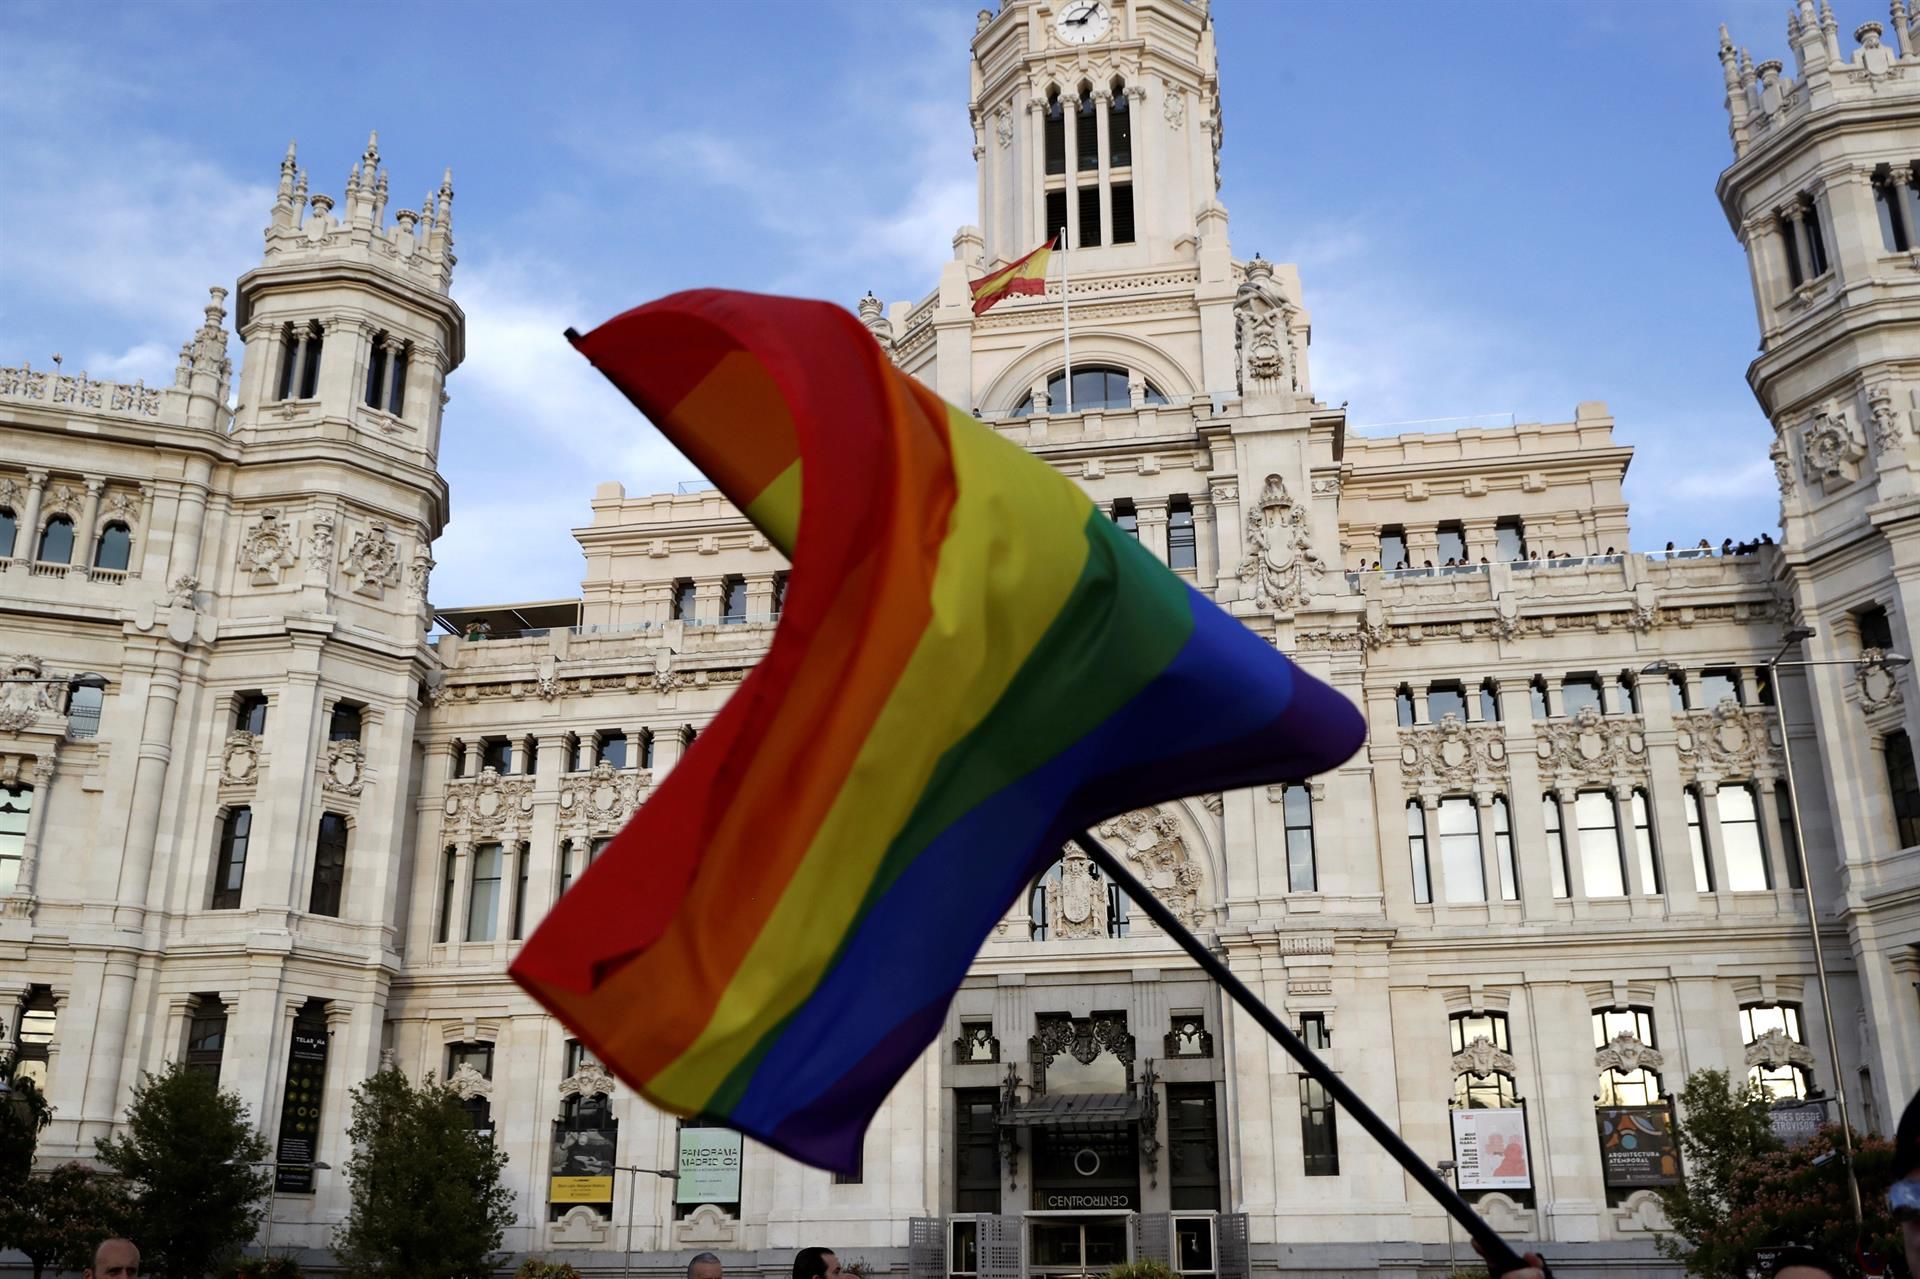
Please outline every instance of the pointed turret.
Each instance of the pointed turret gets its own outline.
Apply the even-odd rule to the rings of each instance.
[[[454,195],[450,167],[445,170],[433,207],[435,211],[427,244],[428,256],[452,264],[452,212]]]
[[[1725,89],[1725,102],[1730,118],[1730,132],[1736,156],[1743,152],[1748,142],[1748,122],[1750,115],[1750,106],[1746,91],[1742,84],[1738,57],[1726,25],[1722,24],[1719,29],[1719,57],[1722,64]]]
[[[297,226],[302,211],[295,198],[295,184],[297,173],[296,142],[290,141],[281,165],[272,220],[273,227],[284,229]]]
[[[1912,56],[1913,49],[1908,8],[1904,0],[1890,0],[1889,10],[1890,22],[1894,32],[1898,57],[1905,58]]]
[[[210,298],[203,311],[203,323],[183,352],[189,401],[187,420],[189,426],[213,430],[221,421],[228,394],[231,366],[227,353],[229,334],[225,326],[227,288],[215,286],[209,290]]]

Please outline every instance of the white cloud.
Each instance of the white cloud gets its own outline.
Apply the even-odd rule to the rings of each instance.
[[[591,521],[591,487],[574,496],[546,498],[516,494],[472,501],[454,491],[452,519],[433,549],[437,564],[431,580],[430,597],[437,608],[573,597],[578,593],[584,561],[570,531]]]

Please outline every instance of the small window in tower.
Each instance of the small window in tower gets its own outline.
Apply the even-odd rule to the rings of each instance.
[[[299,398],[310,399],[316,395],[323,348],[324,335],[318,323],[312,323],[307,326],[303,344],[304,353],[301,370]]]
[[[1905,252],[1911,247],[1900,185],[1890,166],[1883,164],[1876,169],[1873,178],[1873,187],[1884,248],[1890,252]]]
[[[381,407],[383,393],[388,364],[387,335],[381,332],[373,338],[363,399],[368,406],[377,408]]]
[[[1460,521],[1439,524],[1437,531],[1436,557],[1443,563],[1461,564],[1466,562],[1467,553],[1464,526]]]
[[[1045,173],[1051,175],[1065,173],[1065,137],[1064,108],[1057,85],[1049,90],[1044,125]]]
[[[410,344],[401,344],[393,354],[388,372],[387,412],[396,417],[400,416],[404,407],[406,382],[410,360]]]
[[[1379,558],[1381,567],[1388,571],[1406,568],[1408,551],[1404,528],[1400,526],[1384,526],[1380,532],[1380,553]]]
[[[1794,289],[1804,284],[1805,278],[1796,241],[1797,229],[1794,222],[1783,214],[1777,218],[1777,229],[1782,247],[1790,284]]]
[[[1082,171],[1097,170],[1099,166],[1098,123],[1097,107],[1092,95],[1091,86],[1083,83],[1081,87],[1077,106],[1075,148],[1078,169]]]
[[[1135,218],[1132,184],[1122,183],[1111,186],[1113,244],[1129,244],[1135,242]]]
[[[672,619],[689,622],[693,621],[696,607],[696,588],[691,578],[676,579],[672,601]]]
[[[1102,243],[1099,203],[1099,190],[1097,186],[1089,186],[1078,189],[1078,235],[1073,247],[1096,247]]]
[[[1130,498],[1114,499],[1112,506],[1112,518],[1120,531],[1138,541],[1138,522],[1135,504]]]
[[[234,730],[258,736],[264,734],[269,702],[264,692],[249,691],[236,695],[234,703],[235,712]]]
[[[1129,167],[1131,163],[1131,147],[1129,101],[1124,80],[1116,77],[1111,86],[1112,97],[1109,112],[1109,163],[1113,168]]]
[[[1811,196],[1803,196],[1800,203],[1801,219],[1805,230],[1809,260],[1814,278],[1825,274],[1830,267],[1817,204]]]
[[[1177,569],[1193,569],[1196,565],[1196,539],[1192,505],[1187,497],[1181,495],[1170,498],[1168,504],[1168,562],[1170,567]]]
[[[354,702],[342,700],[334,705],[330,715],[328,735],[328,741],[361,741],[363,706]]]
[[[1051,190],[1045,194],[1048,243],[1058,244],[1060,235],[1067,225],[1067,193],[1063,190]]]
[[[734,574],[724,579],[722,588],[723,598],[723,611],[721,619],[723,624],[738,624],[746,622],[747,612],[747,590],[744,578]]]

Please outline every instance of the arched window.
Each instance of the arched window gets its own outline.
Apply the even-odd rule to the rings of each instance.
[[[1048,92],[1044,128],[1045,173],[1049,175],[1065,174],[1065,138],[1064,109],[1058,86],[1051,86]]]
[[[1075,364],[1073,371],[1072,411],[1077,412],[1092,409],[1124,409],[1132,407],[1128,370],[1113,366]],[[1066,376],[1063,370],[1049,375],[1046,387],[1047,403],[1051,412],[1067,412]],[[1144,403],[1151,405],[1168,405],[1167,395],[1151,382],[1144,382]],[[1030,393],[1013,411],[1013,417],[1032,415],[1036,407]]]
[[[1063,890],[1066,857],[1057,860],[1036,878],[1029,891],[1030,939],[1038,941],[1053,940],[1050,906]],[[1108,883],[1097,865],[1087,864],[1086,873],[1096,890],[1105,893],[1106,917],[1106,937],[1121,938],[1129,936],[1131,902],[1117,885]]]
[[[1606,1107],[1651,1105],[1658,1103],[1662,1095],[1660,1076],[1643,1065],[1630,1070],[1619,1068],[1602,1069],[1599,1076],[1599,1105]],[[1595,1050],[1606,1050],[1615,1038],[1624,1035],[1630,1036],[1645,1048],[1656,1048],[1651,1008],[1596,1011],[1592,1015]]]
[[[374,337],[368,365],[368,373],[363,399],[368,406],[399,416],[404,403],[405,381],[409,363],[410,345],[381,332]]]
[[[1109,111],[1109,165],[1116,168],[1129,167],[1131,163],[1131,145],[1129,100],[1124,79],[1116,76],[1110,84],[1111,100]]]
[[[1098,125],[1097,108],[1090,83],[1084,82],[1080,86],[1076,109],[1076,168],[1081,171],[1097,170],[1099,166]]]
[[[1804,1045],[1801,1029],[1800,1008],[1790,1004],[1748,1004],[1740,1008],[1740,1020],[1744,1044],[1750,1048],[1765,1036],[1778,1031],[1788,1043],[1788,1053]],[[1806,1068],[1789,1060],[1759,1061],[1750,1067],[1747,1074],[1748,1082],[1760,1086],[1774,1101],[1806,1098],[1810,1092]]]
[[[103,528],[98,538],[93,563],[94,567],[107,570],[126,571],[130,562],[131,535],[129,527],[124,523],[116,521],[108,524]]]
[[[71,564],[74,544],[74,526],[72,520],[64,515],[57,515],[48,520],[40,538],[37,559],[40,563]]]
[[[17,537],[17,519],[13,509],[0,506],[0,559],[12,558]]]

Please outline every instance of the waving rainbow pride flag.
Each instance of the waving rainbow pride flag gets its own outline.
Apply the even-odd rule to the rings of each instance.
[[[574,343],[793,561],[784,611],[769,650],[680,763],[525,945],[511,971],[617,1075],[667,1111],[711,1116],[801,1161],[845,1172],[858,1166],[863,1131],[890,1089],[942,1029],[947,1005],[988,933],[1075,830],[1117,812],[1196,793],[1299,778],[1346,760],[1364,737],[1359,712],[1177,578],[1052,468],[901,374],[853,316],[834,305],[713,290],[672,296],[620,316]]]

